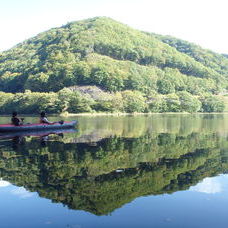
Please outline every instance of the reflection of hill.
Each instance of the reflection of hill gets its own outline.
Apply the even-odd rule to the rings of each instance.
[[[227,135],[228,129],[228,119],[226,114],[212,115],[214,114],[196,115],[187,115],[189,114],[174,115],[170,114],[162,115],[161,114],[157,115],[144,116],[124,117],[125,116],[117,117],[110,117],[106,116],[98,117],[82,117],[78,119],[79,123],[79,136],[90,135],[97,135],[101,138],[106,138],[112,136],[118,136],[128,138],[136,138],[140,137],[144,135],[148,132],[165,133],[173,134],[186,137],[186,136],[196,132],[204,133],[208,134],[210,132],[218,133],[222,135]]]
[[[226,139],[212,133],[192,133],[186,136],[179,136],[175,134],[162,133],[162,134],[148,133],[138,138],[126,138],[112,137],[100,140],[96,144],[80,143],[75,144],[68,138],[59,139],[54,137],[46,143],[46,147],[41,147],[39,139],[31,138],[19,146],[13,151],[10,147],[10,142],[4,142],[0,158],[0,176],[4,179],[9,181],[17,185],[25,187],[31,191],[36,191],[43,197],[49,198],[56,202],[61,202],[70,208],[85,210],[98,215],[107,214],[138,197],[146,195],[156,194],[171,193],[179,190],[186,189],[190,186],[195,184],[203,178],[208,176],[212,176],[226,171],[228,167],[226,153],[228,146]],[[123,172],[117,172],[118,169]]]

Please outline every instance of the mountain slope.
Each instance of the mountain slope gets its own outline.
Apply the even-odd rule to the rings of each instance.
[[[227,55],[224,54],[222,55],[206,49],[201,48],[201,47],[189,42],[182,40],[169,36],[156,35],[152,34],[159,39],[163,42],[171,46],[172,47],[176,48],[176,50],[189,56],[193,58],[197,61],[201,63],[205,66],[210,68],[213,69],[219,73],[223,74],[228,75],[228,62]]]
[[[180,45],[173,45],[171,41],[167,42],[161,37],[138,31],[118,22],[106,17],[99,17],[86,20],[70,23],[59,28],[55,28],[37,35],[36,37],[29,39],[13,48],[0,54],[0,90],[7,92],[19,92],[27,89],[40,92],[47,91],[58,91],[65,87],[80,85],[97,85],[104,89],[112,92],[126,90],[138,90],[146,94],[155,93],[159,93],[166,94],[185,90],[196,95],[207,92],[210,93],[217,93],[226,88],[227,84],[226,80],[228,73],[226,62],[228,61],[224,56],[218,54],[209,56],[210,63],[201,55],[197,58],[199,50],[191,50],[191,54],[185,50],[181,50]],[[219,67],[219,57],[224,64]]]

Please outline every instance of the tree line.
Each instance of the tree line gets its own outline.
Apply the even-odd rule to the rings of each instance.
[[[97,112],[111,112],[136,113],[134,112],[143,113],[147,113],[156,112],[160,113],[165,112],[223,112],[225,107],[224,102],[220,97],[215,95],[195,96],[185,91],[181,91],[177,93],[166,94],[164,95],[158,94],[146,95],[139,91],[126,90],[121,92],[111,93],[104,93],[100,96],[95,97],[94,94],[84,94],[78,90],[74,90],[67,88],[65,88],[56,93],[52,92],[32,92],[26,89],[25,93],[10,93],[0,92],[0,114],[10,114],[15,108],[18,112],[26,114],[37,113],[44,110],[49,113],[61,113],[65,112],[74,113]]]

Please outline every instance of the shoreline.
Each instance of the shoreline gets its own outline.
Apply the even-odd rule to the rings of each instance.
[[[221,115],[228,114],[228,112],[204,112],[206,113],[200,112],[191,113],[187,112],[173,112],[155,113],[116,113],[112,113],[101,112],[97,113],[72,113],[48,114],[48,116],[58,116],[65,117],[84,116],[95,116],[93,117],[100,116],[142,116],[161,115],[204,115],[219,114]],[[29,114],[25,114],[21,113],[20,116],[27,116],[36,117],[39,115]],[[0,116],[4,117],[8,117],[12,115],[10,114],[1,114]]]
[[[140,115],[144,116],[157,115],[190,115],[203,115],[208,114],[206,115],[215,114],[228,114],[228,112],[204,112],[206,113],[198,112],[193,113],[185,112],[173,112],[155,113],[109,113],[101,112],[99,113],[66,113],[58,114],[61,116],[65,117],[82,116],[140,116]]]

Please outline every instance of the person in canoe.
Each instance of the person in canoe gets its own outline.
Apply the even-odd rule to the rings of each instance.
[[[17,112],[15,111],[13,112],[12,113],[11,123],[16,126],[24,125],[23,124],[23,122],[24,118],[18,118],[17,116]]]
[[[55,122],[51,122],[47,119],[46,114],[43,110],[40,114],[40,123],[51,124],[49,125],[54,124],[55,124]]]

